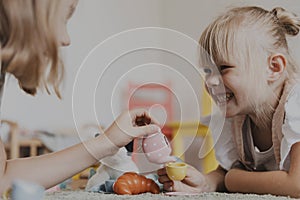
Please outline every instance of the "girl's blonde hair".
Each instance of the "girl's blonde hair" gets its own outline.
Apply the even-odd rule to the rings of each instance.
[[[207,27],[201,36],[199,42],[200,46],[208,53],[212,60],[217,66],[226,63],[233,63],[240,67],[244,67],[245,71],[261,88],[264,88],[269,91],[260,90],[252,91],[257,93],[256,97],[260,96],[262,98],[270,94],[271,88],[269,87],[265,77],[265,73],[267,62],[267,58],[274,53],[281,53],[286,57],[287,61],[286,75],[283,79],[290,78],[295,78],[299,76],[299,69],[290,55],[286,35],[293,36],[297,35],[299,33],[300,21],[295,14],[288,12],[282,8],[275,8],[271,11],[268,11],[262,8],[252,6],[254,7],[240,7],[234,8],[219,17]],[[256,112],[264,112],[267,110],[255,105],[255,100],[253,100],[253,106]]]
[[[37,89],[44,85],[48,93],[49,91],[47,85],[53,86],[55,92],[60,99],[59,86],[63,78],[64,69],[60,59],[58,47],[59,47],[56,32],[56,25],[58,21],[57,11],[60,7],[61,0],[0,0],[0,31],[1,53],[1,60],[2,64],[1,73],[9,72],[15,76],[19,82],[20,87],[26,92],[32,95],[36,93]]]

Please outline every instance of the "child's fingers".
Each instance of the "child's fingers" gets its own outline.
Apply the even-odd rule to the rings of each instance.
[[[163,183],[163,188],[164,190],[169,192],[173,191],[173,185],[174,185],[173,181],[171,181]]]
[[[162,175],[164,176],[159,176],[158,181],[163,184],[166,182],[168,182],[173,181],[166,175]]]
[[[187,166],[186,177],[194,177],[196,173],[197,175],[200,174],[202,173],[197,170],[197,169],[190,165]]]
[[[157,171],[157,175],[159,176],[158,181],[163,184],[167,182],[172,182],[172,180],[170,180],[166,172],[166,168],[162,168]]]
[[[131,118],[134,119],[135,123],[138,121],[139,121],[143,124],[139,124],[139,126],[144,125],[151,124],[149,123],[154,124],[156,124],[154,125],[160,126],[160,124],[154,117],[150,116],[150,115],[146,109],[135,109],[130,111]]]
[[[143,133],[140,134],[145,135],[150,135],[156,133],[160,130],[160,129],[161,128],[156,125],[148,125],[144,126],[135,128],[138,129]]]
[[[139,137],[153,134],[157,133],[160,129],[161,128],[156,125],[152,125],[153,124],[149,125],[137,127],[134,127],[132,133],[133,136],[135,137]]]
[[[157,171],[157,175],[159,176],[166,175],[167,174],[166,169],[167,168],[162,168],[158,170]]]

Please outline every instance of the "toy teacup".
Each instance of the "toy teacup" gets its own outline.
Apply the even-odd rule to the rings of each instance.
[[[160,131],[159,132],[148,136],[144,138],[142,144],[143,150],[148,160],[153,163],[159,164],[163,164],[169,162],[175,161],[176,159],[175,157],[171,156],[170,157],[171,152],[171,148],[169,143],[165,135]]]
[[[182,162],[178,163],[173,162],[166,164],[166,169],[168,177],[172,180],[176,181],[180,181],[184,179],[186,175],[187,168],[187,164]]]

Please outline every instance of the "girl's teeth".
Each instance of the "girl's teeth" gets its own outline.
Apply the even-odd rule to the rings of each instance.
[[[224,95],[217,95],[216,97],[218,102],[221,103],[225,103],[227,101],[231,100],[234,95],[232,94],[234,93],[226,93],[226,95],[222,94]]]
[[[218,95],[216,96],[219,103],[222,103],[226,102],[226,96],[224,95]]]
[[[233,93],[226,93],[226,100],[228,101],[234,96]]]

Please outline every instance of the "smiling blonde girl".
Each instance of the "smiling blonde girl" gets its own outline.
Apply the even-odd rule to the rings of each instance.
[[[217,70],[211,66],[203,66],[206,74],[206,87],[217,105],[226,106],[226,120],[224,129],[215,147],[216,155],[220,165],[216,170],[208,174],[204,175],[191,167],[188,171],[187,176],[182,182],[173,182],[166,176],[165,169],[159,170],[160,179],[166,190],[199,192],[208,191],[223,191],[264,194],[282,195],[296,197],[300,197],[300,111],[300,86],[298,82],[299,74],[299,68],[291,57],[287,41],[287,36],[295,36],[299,33],[300,21],[297,16],[279,7],[269,11],[259,7],[238,7],[230,10],[210,24],[203,33],[199,43],[207,52],[216,66]],[[221,93],[221,86],[225,86],[225,91]],[[225,98],[219,98],[220,94]]]

